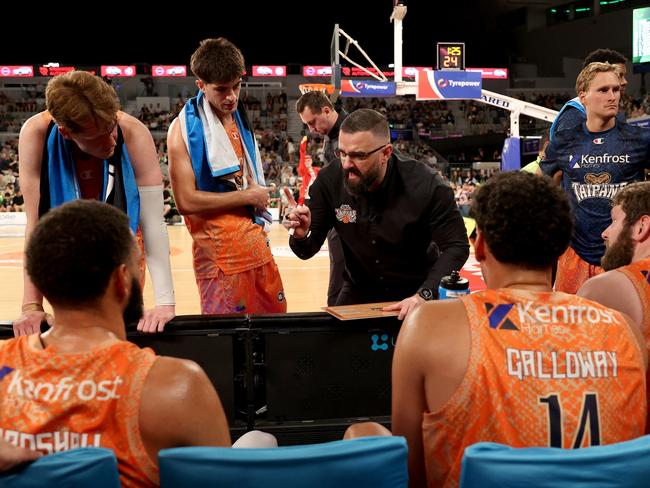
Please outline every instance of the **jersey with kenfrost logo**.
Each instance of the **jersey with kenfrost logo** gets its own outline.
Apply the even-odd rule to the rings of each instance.
[[[117,458],[122,486],[155,486],[158,479],[158,469],[145,450],[139,431],[139,412],[142,387],[156,356],[151,349],[141,349],[132,343],[124,341],[85,353],[73,354],[58,353],[53,345],[44,350],[36,349],[30,344],[35,336],[23,336],[0,344],[0,438],[17,445],[51,453],[89,446],[113,449]]]
[[[620,189],[630,183],[644,180],[644,168],[650,168],[650,130],[623,123],[617,120],[613,128],[603,132],[589,132],[584,123],[578,128],[559,131],[549,146],[546,155],[546,159],[539,164],[545,174],[551,175],[558,171],[563,171],[562,185],[570,199],[576,224],[570,245],[582,259],[593,265],[599,265],[605,249],[601,234],[610,225],[611,200]]]
[[[544,293],[521,290],[501,289],[482,291],[460,298],[465,307],[470,328],[471,346],[468,365],[464,378],[448,402],[438,411],[425,413],[423,417],[423,441],[429,486],[457,486],[464,447],[480,441],[498,442],[515,447],[529,446],[575,448],[614,443],[643,436],[646,416],[645,369],[639,344],[620,313],[580,297],[561,293]]]

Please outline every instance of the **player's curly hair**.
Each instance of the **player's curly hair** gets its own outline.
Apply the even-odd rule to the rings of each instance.
[[[551,266],[560,255],[564,253],[569,243],[573,228],[573,221],[569,202],[563,191],[546,176],[539,176],[524,172],[505,172],[496,175],[480,186],[474,194],[470,214],[476,221],[477,227],[482,234],[489,249],[498,261],[523,267],[529,269],[543,269]]]
[[[609,49],[597,49],[587,55],[584,61],[581,69],[585,68],[590,64],[594,62],[606,63],[615,64],[626,64],[628,60],[626,57],[617,51]]]
[[[70,306],[89,304],[100,298],[106,290],[112,274],[121,264],[128,264],[135,247],[135,242],[129,226],[129,220],[125,213],[110,205],[91,200],[80,200],[67,203],[48,212],[39,222],[30,236],[26,249],[26,270],[35,285],[53,305]]]

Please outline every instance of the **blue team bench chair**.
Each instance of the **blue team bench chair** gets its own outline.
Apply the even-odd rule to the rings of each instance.
[[[192,447],[161,450],[159,456],[161,487],[178,488],[186,487],[211,486],[222,488],[285,488],[298,487],[321,488],[359,488],[363,487],[384,488],[404,487],[408,486],[407,445],[404,437],[377,436],[316,444],[258,449],[206,447]]]
[[[465,451],[462,463],[461,480],[461,488],[586,488],[636,488],[650,486],[650,436],[646,435],[637,439],[614,444],[577,449],[539,448],[514,448],[497,443],[481,442],[468,447]]]
[[[0,473],[0,488],[28,488],[53,487],[57,488],[72,487],[119,488],[120,484],[116,458],[113,450],[101,448],[81,448],[45,456],[23,467],[16,468],[4,473]]]

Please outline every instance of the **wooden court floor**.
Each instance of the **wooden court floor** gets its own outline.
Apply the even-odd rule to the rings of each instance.
[[[271,246],[283,280],[289,312],[318,311],[325,306],[329,271],[329,258],[326,250],[322,250],[308,261],[302,261],[293,254],[288,245],[289,236],[284,228],[276,222],[270,232]],[[10,321],[19,316],[23,290],[22,257],[24,238],[16,235],[21,233],[21,228],[12,228],[3,233],[12,237],[0,236],[0,321]],[[192,239],[184,225],[168,226],[171,251],[171,262],[176,298],[176,315],[200,314],[200,309],[197,289],[193,274],[191,249]],[[153,293],[150,277],[148,273],[144,292],[145,308],[153,305]]]

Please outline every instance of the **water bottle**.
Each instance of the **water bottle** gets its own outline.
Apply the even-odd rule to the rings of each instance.
[[[469,294],[470,292],[468,279],[461,277],[458,271],[452,271],[451,275],[443,277],[440,282],[439,289],[439,299],[448,299],[457,298]]]

